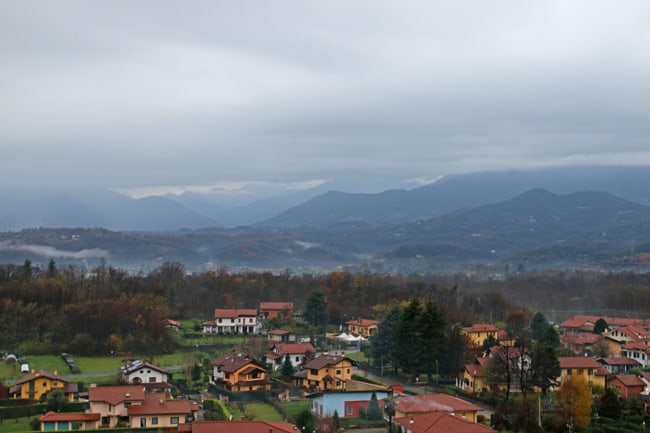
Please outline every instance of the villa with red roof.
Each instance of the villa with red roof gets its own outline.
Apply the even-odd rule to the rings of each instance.
[[[463,418],[474,423],[477,422],[477,413],[484,409],[460,398],[444,394],[423,394],[394,398],[395,417],[401,417],[438,412],[453,414],[457,417]]]
[[[271,346],[271,352],[265,355],[267,360],[272,366],[275,372],[280,369],[284,363],[286,355],[288,356],[294,369],[299,367],[303,362],[307,353],[310,353],[315,356],[316,351],[311,343],[277,343]]]
[[[401,426],[400,429],[406,433],[496,433],[496,431],[485,425],[475,423],[461,417],[444,412],[433,412],[429,413],[402,417],[396,419],[395,422]]]
[[[38,370],[27,374],[16,381],[14,386],[10,387],[9,394],[12,398],[21,399],[38,400],[43,396],[54,390],[61,390],[68,401],[73,401],[78,394],[78,385],[75,383],[69,383],[68,379],[59,375],[57,371],[51,372],[44,370]]]
[[[467,364],[464,367],[462,378],[462,383],[461,388],[466,391],[473,392],[479,392],[490,389],[489,385],[487,381],[486,373],[488,366],[492,359],[488,357],[477,357],[473,363]]]
[[[293,309],[294,305],[293,302],[261,302],[259,307],[261,316],[266,319],[271,319],[276,317],[287,318],[291,318],[293,315]]]
[[[471,345],[475,347],[482,347],[485,341],[491,336],[495,341],[498,339],[498,329],[494,325],[488,324],[475,324],[471,326],[463,328],[462,332],[468,339]]]
[[[89,389],[89,395],[90,413],[96,413],[100,415],[100,421],[98,427],[115,427],[120,422],[128,423],[129,419],[128,408],[133,405],[140,404],[145,400],[145,391],[143,385],[113,386],[91,386]]]
[[[258,314],[256,309],[215,309],[214,320],[203,323],[203,333],[230,334],[248,334],[260,332],[260,324],[258,320]]]
[[[378,330],[379,321],[371,319],[358,318],[345,322],[347,326],[347,332],[353,334],[362,336],[366,338],[376,335]]]
[[[187,400],[169,400],[166,393],[147,393],[143,402],[139,404],[128,407],[129,427],[176,427],[181,424],[192,422],[193,418],[193,413],[198,410],[198,405]]]
[[[606,377],[609,371],[593,358],[581,356],[577,356],[575,357],[559,357],[558,359],[561,371],[560,376],[557,380],[557,384],[561,384],[567,377],[580,375],[584,377],[588,384],[593,387],[598,387],[601,389],[605,389],[606,383]]]

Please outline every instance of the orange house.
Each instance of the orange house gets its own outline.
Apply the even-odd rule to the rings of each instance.
[[[338,355],[322,355],[307,363],[302,373],[302,386],[309,388],[316,388],[320,390],[345,390],[347,381],[351,380],[354,362],[349,358]]]
[[[270,390],[270,381],[266,375],[266,369],[264,365],[246,355],[227,354],[211,362],[214,368],[213,379],[220,379],[226,389],[233,392],[247,391]]]

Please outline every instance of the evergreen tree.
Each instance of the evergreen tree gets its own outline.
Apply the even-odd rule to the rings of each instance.
[[[604,392],[599,402],[598,409],[598,415],[604,417],[609,418],[615,420],[619,420],[622,414],[622,409],[619,397],[612,387],[607,387]]]
[[[373,390],[366,412],[367,419],[372,420],[377,420],[382,418],[382,412],[379,406],[376,394]]]
[[[373,360],[375,368],[391,364],[396,369],[398,364],[396,360],[397,354],[396,348],[398,343],[398,329],[400,325],[403,311],[399,305],[394,305],[387,313],[380,322],[377,329],[377,333],[370,341]]]
[[[397,343],[395,347],[396,354],[395,359],[398,367],[405,371],[417,376],[417,359],[422,356],[425,349],[422,346],[422,331],[418,325],[418,320],[422,312],[421,302],[416,298],[412,299],[404,310],[401,320],[397,329]]]
[[[324,326],[327,324],[327,299],[324,292],[321,290],[314,290],[308,295],[304,312],[304,317],[307,322],[315,327]]]
[[[419,345],[422,350],[417,359],[417,371],[427,375],[428,382],[431,382],[432,375],[435,374],[439,367],[439,359],[444,338],[444,331],[445,321],[439,310],[436,302],[429,298],[424,304],[424,308],[421,312],[417,320],[417,325],[420,330],[420,340]]]
[[[538,341],[543,339],[545,333],[549,323],[545,315],[537,311],[533,316],[531,320],[530,327],[530,336],[533,340]]]
[[[290,356],[287,354],[284,359],[284,361],[281,370],[282,377],[287,378],[289,378],[293,376],[295,372],[295,370],[291,362]]]
[[[592,331],[596,334],[601,334],[607,330],[608,326],[607,322],[603,318],[599,318],[594,325],[594,330]]]

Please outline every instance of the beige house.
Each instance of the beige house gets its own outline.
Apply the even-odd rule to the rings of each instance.
[[[140,385],[118,386],[102,386],[100,387],[91,385],[89,392],[90,413],[99,414],[100,418],[97,428],[115,427],[120,422],[127,424],[129,421],[129,407],[140,404],[145,401],[145,392],[144,387]]]
[[[174,428],[178,426],[192,421],[194,412],[198,410],[198,406],[187,400],[169,400],[166,393],[148,393],[141,404],[128,407],[129,427],[154,427],[165,428],[170,427]]]

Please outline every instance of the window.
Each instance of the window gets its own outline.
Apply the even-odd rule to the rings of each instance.
[[[153,383],[157,382],[156,377],[153,377],[153,376],[149,378],[149,382],[152,383]]]
[[[347,369],[347,374],[350,374],[351,370],[350,372],[350,368]]]
[[[170,423],[173,424],[178,424],[179,422],[179,417],[171,417],[170,419]]]
[[[54,387],[57,387],[58,385],[58,381],[54,380],[52,383],[53,388]]]
[[[298,356],[295,357],[295,362],[300,362],[300,357]]]
[[[47,382],[45,381],[42,382],[42,387],[45,388],[47,387]]]
[[[348,415],[352,415],[353,413],[353,407],[352,405],[348,405],[347,408],[347,413]]]
[[[151,421],[152,425],[158,425],[158,417],[152,417]]]
[[[342,371],[343,370],[337,369],[336,371],[336,375],[341,375]]]
[[[567,375],[572,375],[572,369],[567,369]]]

